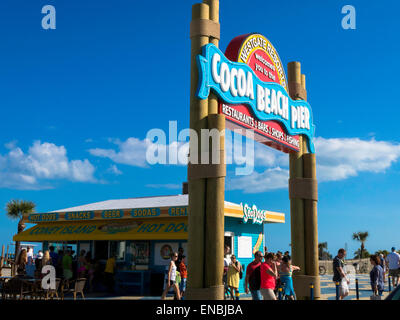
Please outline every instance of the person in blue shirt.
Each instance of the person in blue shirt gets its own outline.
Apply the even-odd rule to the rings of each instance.
[[[380,264],[380,258],[376,255],[371,255],[370,257],[370,261],[373,266],[373,268],[370,273],[371,288],[372,290],[374,295],[377,295],[382,296],[383,290],[384,292],[383,270]]]

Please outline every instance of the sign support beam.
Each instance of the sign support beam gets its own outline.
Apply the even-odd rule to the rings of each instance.
[[[224,289],[222,281],[223,273],[224,255],[224,205],[225,183],[225,176],[207,178],[206,187],[207,188],[206,195],[206,228],[205,249],[207,253],[205,256],[205,287],[213,291],[211,294],[217,300],[224,300]],[[220,167],[220,172],[225,172],[226,168],[224,155],[225,147],[224,131],[225,129],[225,116],[218,114],[218,100],[215,94],[211,93],[209,97],[209,101],[208,110],[209,114],[208,119],[208,130],[217,129],[220,133],[219,150],[214,150],[220,153],[220,161],[216,165]],[[219,0],[205,0],[204,2],[208,4],[210,9],[210,20],[219,24]],[[219,39],[210,35],[210,42],[218,47]],[[212,158],[212,141],[209,142],[210,162]]]
[[[201,142],[195,144],[196,139],[190,137],[189,148],[188,187],[189,192],[188,213],[188,284],[186,295],[186,299],[196,299],[201,293],[201,289],[204,288],[204,267],[205,263],[204,259],[205,253],[204,247],[205,225],[206,178],[192,178],[192,167],[197,166],[194,164],[190,165],[190,160],[194,153],[197,153],[199,159],[201,159]],[[196,93],[199,77],[196,56],[201,53],[201,48],[205,45],[209,43],[209,37],[199,34],[191,36],[191,76],[190,99],[190,128],[194,130],[200,141],[201,135],[201,129],[207,128],[208,100],[201,100],[197,98]],[[209,20],[209,6],[205,4],[199,3],[192,6],[192,23],[199,23],[199,19]]]
[[[304,204],[302,199],[298,198],[294,198],[290,200],[291,222],[291,247],[293,263],[302,269],[296,274],[303,275],[305,271],[305,252],[304,229]],[[299,145],[300,147],[299,152],[289,154],[289,167],[290,179],[299,178],[303,178],[303,162],[304,142],[303,144],[304,136],[299,136]],[[299,99],[299,92],[294,89],[301,87],[301,66],[299,62],[290,62],[288,65],[288,75],[289,93],[292,99]]]
[[[293,278],[295,290],[299,299],[310,299],[310,294],[309,287],[311,283],[314,285],[314,299],[320,299],[320,284],[318,262],[318,238],[317,215],[317,197],[316,164],[315,153],[308,153],[307,144],[304,137],[300,137],[300,151],[296,153],[290,154],[290,183],[296,178],[308,183],[304,184],[309,190],[298,190],[293,194],[299,194],[303,193],[303,196],[291,196],[291,214],[292,258],[294,264],[300,266],[301,270]],[[299,62],[290,62],[288,66],[289,93],[293,99],[307,99],[306,84],[305,74],[301,74],[301,66]],[[296,190],[296,185],[291,185],[290,190]],[[297,187],[301,185],[297,183]]]
[[[201,166],[189,162],[188,173],[189,189],[188,222],[188,249],[189,255],[188,264],[188,288],[185,297],[190,300],[201,299],[224,300],[224,288],[222,282],[223,271],[224,235],[224,203],[225,181],[224,138],[225,120],[224,116],[218,114],[218,98],[213,94],[207,99],[201,100],[196,97],[196,93],[199,78],[196,58],[201,52],[202,47],[208,43],[212,43],[217,46],[219,41],[219,0],[204,0],[204,3],[196,4],[192,6],[191,41],[192,45],[191,56],[191,93],[190,116],[190,128],[196,131],[198,139],[198,146],[193,144],[196,139],[190,141],[190,155],[197,147],[198,160],[202,159],[201,146],[206,143],[202,140],[201,129],[217,129],[221,134],[218,151],[220,155],[220,162],[212,165],[216,167],[203,177],[195,174]],[[209,162],[213,158],[212,149],[212,141],[208,141],[209,148],[208,152]]]

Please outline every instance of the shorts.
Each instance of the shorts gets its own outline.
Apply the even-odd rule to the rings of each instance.
[[[65,279],[68,280],[72,278],[73,277],[73,273],[72,270],[68,269],[64,269],[64,270],[63,274]]]
[[[252,297],[253,300],[263,300],[261,294],[260,290],[250,290]]]
[[[276,300],[276,297],[273,289],[267,289],[261,288],[260,290],[261,292],[262,297],[263,295],[263,300]]]
[[[186,290],[186,286],[187,278],[182,278],[180,284],[179,288],[181,292],[184,292]]]
[[[174,280],[170,280],[170,284],[171,286],[175,284],[177,282]],[[168,284],[168,279],[165,280],[166,284],[167,286]]]
[[[399,277],[400,275],[400,269],[389,269],[389,276],[394,277]]]

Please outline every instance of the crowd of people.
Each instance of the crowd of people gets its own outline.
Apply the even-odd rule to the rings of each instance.
[[[92,258],[91,252],[87,252],[82,249],[78,257],[75,255],[75,251],[69,249],[56,252],[54,247],[50,245],[49,250],[42,251],[40,249],[35,257],[32,248],[22,249],[17,256],[15,262],[17,275],[21,277],[27,277],[41,279],[44,275],[42,272],[42,268],[47,265],[50,265],[54,267],[56,271],[56,277],[67,280],[82,278],[87,278],[88,288],[92,292],[93,284],[93,280],[95,276],[96,269],[98,265]]]
[[[295,295],[292,278],[292,275],[294,271],[300,270],[300,267],[291,264],[291,257],[287,250],[284,254],[279,251],[276,253],[268,252],[265,249],[265,252],[259,251],[255,252],[253,261],[246,267],[245,284],[245,292],[248,293],[250,292],[253,300],[277,300],[279,293],[279,289],[282,288],[281,294],[290,300],[295,300]],[[230,290],[234,289],[238,293],[238,287],[234,287]],[[229,276],[227,277],[228,286],[230,286]]]
[[[250,292],[253,300],[277,300],[278,290],[282,288],[281,294],[290,300],[294,300],[296,296],[294,290],[292,276],[294,271],[301,270],[298,266],[292,265],[289,251],[276,253],[268,252],[266,247],[265,252],[259,251],[255,252],[254,259],[247,267],[245,273],[244,285],[246,294]],[[81,278],[87,278],[89,291],[93,291],[93,280],[99,277],[99,264],[91,258],[92,254],[82,249],[78,257],[74,251],[68,249],[55,252],[55,248],[51,246],[49,250],[41,251],[34,257],[33,248],[22,249],[16,257],[17,275],[38,278],[43,276],[41,271],[44,266],[51,265],[55,268],[57,277],[67,280]],[[400,270],[400,256],[393,247],[388,255],[384,258],[383,254],[370,256],[370,262],[372,266],[370,273],[371,290],[375,296],[382,296],[387,273],[391,279],[393,288],[399,284]],[[172,252],[170,263],[166,266],[165,283],[161,299],[165,299],[168,292],[173,289],[177,300],[183,299],[185,294],[187,277],[187,269],[186,258],[183,252],[183,248],[179,248],[178,252]],[[243,276],[244,269],[234,254],[229,256],[230,250],[229,246],[225,246],[224,253],[224,263],[223,280],[224,284],[229,290],[232,299],[239,297],[239,283]],[[344,299],[349,293],[349,285],[350,281],[345,271],[345,258],[347,253],[345,249],[339,249],[337,255],[333,260],[333,281],[339,286],[339,298]],[[113,292],[114,278],[116,266],[116,256],[112,255],[107,261],[104,272],[100,271],[104,282],[109,292]]]
[[[247,266],[245,278],[245,290],[247,294],[250,290],[253,300],[277,300],[279,286],[284,288],[282,294],[286,295],[289,299],[295,299],[295,294],[292,279],[292,275],[293,271],[300,270],[300,268],[291,264],[291,259],[289,252],[281,253],[283,252],[272,253],[257,251],[254,256],[254,261]],[[165,299],[168,292],[173,288],[176,300],[184,299],[187,277],[187,267],[184,253],[181,247],[178,252],[173,252],[169,263],[166,267],[165,278],[164,277],[165,284],[161,299]],[[223,283],[230,288],[231,299],[235,299],[239,294],[239,283],[243,276],[244,269],[234,254],[227,258],[230,251],[229,247],[225,245],[224,260]]]
[[[400,272],[400,256],[392,246],[390,253],[385,258],[382,253],[378,254],[370,255],[370,262],[372,266],[372,270],[370,272],[370,281],[372,294],[372,297],[381,297],[383,293],[386,276],[387,273],[389,277],[391,277],[393,288],[397,286],[399,282]],[[349,293],[349,287],[350,281],[344,270],[345,263],[344,262],[347,253],[345,249],[340,248],[337,255],[333,260],[333,280],[339,287],[339,299],[343,300]]]

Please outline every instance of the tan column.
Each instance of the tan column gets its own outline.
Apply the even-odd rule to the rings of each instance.
[[[290,199],[291,230],[291,246],[292,260],[294,265],[300,266],[301,270],[296,274],[305,274],[305,252],[304,229],[304,203],[302,199],[296,199]],[[288,71],[289,93],[292,99],[298,99],[298,93],[296,89],[301,86],[301,67],[299,62],[290,62],[288,65]],[[300,148],[299,152],[289,154],[289,169],[290,179],[295,178],[303,178],[303,161],[302,157],[303,153],[303,137],[299,136]]]
[[[294,264],[298,264],[303,268],[303,272],[297,274],[293,279],[297,297],[300,299],[308,299],[310,296],[310,284],[314,284],[314,295],[315,299],[320,299],[320,282],[318,268],[318,241],[317,218],[317,200],[313,194],[311,184],[306,184],[311,190],[305,190],[307,195],[306,199],[296,198],[291,200],[291,209],[292,237],[293,257]],[[296,163],[300,167],[298,155],[291,155],[291,171],[290,178],[295,177],[300,178],[316,180],[315,154],[308,153],[307,140],[303,136],[300,145],[301,147],[302,171],[301,175]],[[288,65],[290,94],[293,99],[300,99],[307,100],[306,83],[305,75],[301,75],[300,63],[294,62]],[[301,201],[302,205],[298,205]]]
[[[305,232],[306,254],[306,274],[312,277],[314,277],[313,282],[315,285],[314,295],[316,300],[320,298],[319,273],[318,241],[317,202],[316,200],[311,200],[307,199],[304,200],[305,216]],[[309,178],[316,179],[316,158],[315,154],[308,153],[304,155],[304,177]]]
[[[207,178],[206,187],[206,225],[205,248],[205,287],[209,289],[210,299],[224,300],[224,290],[222,281],[223,273],[224,245],[224,204],[225,182],[225,177],[212,177]],[[224,132],[225,128],[225,117],[222,115],[218,115],[218,100],[215,94],[211,93],[208,100],[209,101],[208,108],[209,115],[208,120],[208,129],[216,129],[220,132]],[[208,4],[210,9],[210,20],[219,24],[219,0],[204,0],[204,3]],[[225,142],[224,136],[220,137],[220,148],[216,151],[220,153],[220,162],[219,166],[225,166],[224,156]],[[209,41],[218,47],[219,39],[210,36]],[[212,144],[210,140],[210,162],[212,158],[212,154],[211,150]]]
[[[225,177],[215,177],[207,178],[206,209],[206,225],[205,248],[205,286],[213,290],[212,295],[213,299],[220,300],[224,300],[224,290],[222,282],[223,273],[224,245],[224,203]],[[216,128],[221,131],[225,125],[225,119],[223,115],[210,114],[209,121],[210,128]],[[224,136],[220,136],[220,150],[216,151],[220,153],[221,166],[225,166],[224,161]]]
[[[306,274],[310,276],[310,280],[314,283],[314,296],[316,300],[320,300],[320,289],[319,266],[318,243],[318,228],[317,205],[317,200],[306,199],[304,202],[305,234],[306,256]],[[307,153],[303,155],[304,173],[304,178],[315,179],[316,181],[316,155],[311,153]],[[303,89],[306,89],[306,80],[305,75],[302,75],[302,85]],[[304,146],[305,153],[307,149],[306,143]]]
[[[198,289],[204,288],[204,267],[205,263],[204,258],[205,214],[206,182],[205,178],[195,179],[191,179],[191,168],[189,165],[188,172],[188,185],[189,193],[188,216],[188,287],[186,295],[187,299],[195,299],[197,295]],[[198,162],[201,158],[200,148],[201,144],[201,137],[200,130],[207,128],[208,100],[201,100],[196,97],[196,93],[199,77],[197,65],[196,56],[201,53],[201,48],[209,42],[209,36],[196,35],[191,38],[191,78],[190,101],[190,128],[195,130],[199,141],[198,145],[194,145],[195,139],[190,138],[190,155],[194,154],[194,148],[198,148]],[[201,3],[192,5],[192,22],[199,19],[209,19],[209,6]]]

